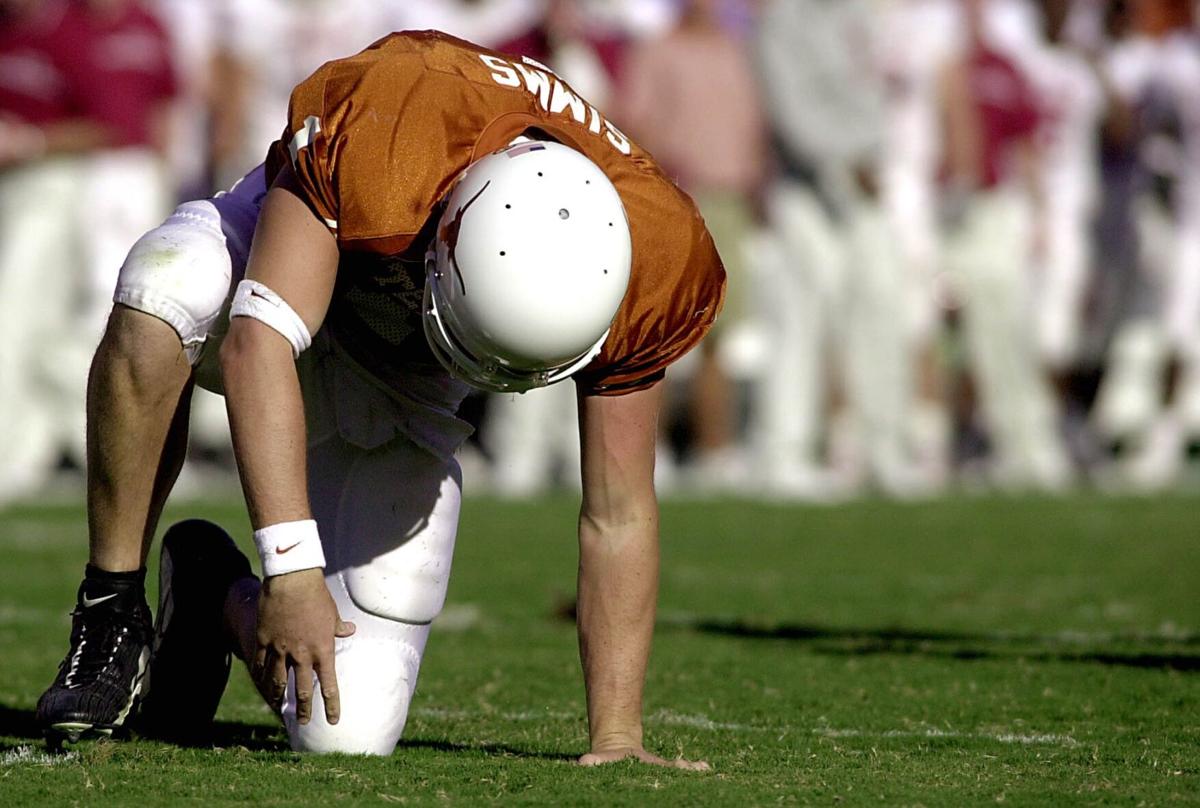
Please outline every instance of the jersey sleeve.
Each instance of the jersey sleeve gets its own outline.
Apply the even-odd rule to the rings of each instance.
[[[276,147],[275,161],[290,161],[297,183],[298,189],[303,199],[336,235],[339,227],[340,199],[334,181],[337,164],[337,144],[339,137],[337,111],[344,99],[334,99],[327,104],[327,91],[336,68],[327,65],[296,87],[290,97],[287,127]]]

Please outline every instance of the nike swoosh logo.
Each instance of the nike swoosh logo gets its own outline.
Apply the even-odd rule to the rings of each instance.
[[[97,598],[90,598],[86,595],[83,596],[81,603],[84,608],[89,608],[114,598],[117,597],[117,593],[107,595]]]
[[[297,542],[285,548],[278,546],[274,549],[276,554],[284,554],[290,551],[296,547],[303,542]]]

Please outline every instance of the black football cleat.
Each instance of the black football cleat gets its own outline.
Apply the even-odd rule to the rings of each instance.
[[[228,680],[231,664],[232,646],[224,627],[223,611],[228,592],[235,581],[254,576],[248,560],[225,531],[211,522],[194,519],[175,523],[163,537],[160,560],[160,589],[147,693],[142,704],[137,729],[146,736],[178,742],[201,743],[210,737],[215,714]]]
[[[142,575],[127,575],[120,581],[93,578],[91,570],[80,587],[72,620],[69,652],[61,664],[54,682],[38,701],[36,716],[50,746],[59,749],[65,741],[75,742],[85,738],[109,737],[124,727],[141,694],[149,664],[153,634],[150,611],[146,603]]]

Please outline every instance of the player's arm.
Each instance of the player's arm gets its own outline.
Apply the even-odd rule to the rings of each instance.
[[[45,126],[30,124],[0,112],[0,171],[46,157],[80,154],[111,145],[115,139],[115,134],[108,128],[100,124],[82,119],[75,119]]]
[[[306,426],[292,343],[283,332],[252,316],[234,316],[221,350],[221,365],[236,457],[252,524],[256,531],[272,526],[293,525],[311,519],[306,480]],[[254,678],[269,701],[278,708],[286,688],[287,668],[296,667],[298,720],[306,724],[311,708],[313,671],[319,676],[329,722],[337,722],[339,706],[333,662],[334,637],[354,630],[340,621],[319,566],[265,578],[259,604],[256,658],[251,661]],[[281,297],[311,335],[320,327],[329,305],[338,264],[337,241],[293,190],[291,173],[286,169],[266,196],[258,222],[247,270],[247,279],[262,284],[261,294]],[[279,542],[290,544],[287,532],[282,531]]]
[[[662,403],[662,384],[619,397],[579,395],[582,459],[583,499],[579,523],[580,562],[578,577],[578,634],[586,689],[591,749],[579,762],[589,766],[633,756],[647,763],[705,770],[708,764],[680,760],[669,761],[648,753],[643,746],[642,696],[654,625],[658,582],[658,508],[653,479],[658,414]]]

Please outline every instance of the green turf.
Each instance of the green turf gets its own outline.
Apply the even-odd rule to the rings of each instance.
[[[654,750],[710,760],[715,773],[699,775],[622,764],[591,771],[570,764],[585,748],[586,730],[573,627],[565,617],[574,581],[574,503],[569,497],[520,505],[474,499],[465,505],[446,622],[433,634],[403,746],[388,759],[295,756],[239,670],[221,707],[220,748],[195,750],[145,741],[80,744],[68,757],[45,757],[32,720],[33,707],[65,649],[70,605],[85,555],[83,514],[78,508],[25,507],[0,515],[0,805],[441,804],[767,805],[776,803],[922,805],[1200,804],[1200,498],[1108,499],[1083,496],[1064,499],[969,499],[914,505],[871,503],[824,509],[725,502],[664,504],[660,626],[647,690],[647,738]],[[230,504],[177,510],[173,515],[204,515],[245,533],[241,508]]]

